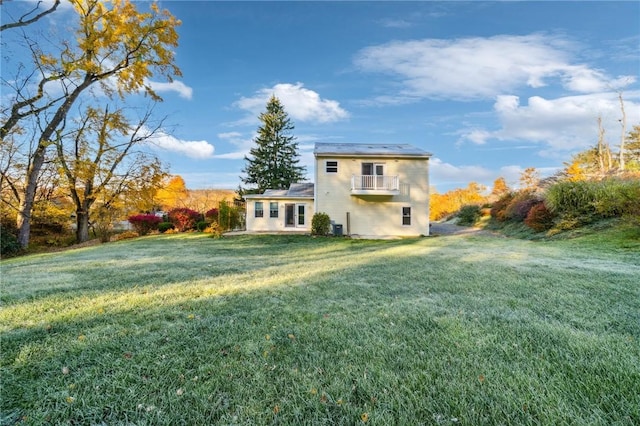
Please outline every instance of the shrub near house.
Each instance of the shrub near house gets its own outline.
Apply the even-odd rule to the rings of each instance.
[[[312,218],[312,225],[311,229],[313,235],[322,235],[327,236],[331,231],[331,223],[330,218],[328,214],[321,212],[319,212],[314,214]]]

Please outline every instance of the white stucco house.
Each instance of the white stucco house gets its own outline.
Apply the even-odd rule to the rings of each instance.
[[[429,160],[432,154],[408,144],[369,144],[317,143],[314,150],[315,168],[315,183],[295,183],[287,190],[267,190],[264,194],[246,195],[246,226],[248,232],[310,232],[312,215],[318,211],[328,214],[332,222],[334,233],[360,238],[381,238],[429,235]]]

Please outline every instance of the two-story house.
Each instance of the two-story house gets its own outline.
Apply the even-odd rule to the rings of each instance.
[[[263,194],[247,195],[247,231],[310,231],[312,215],[316,212],[327,213],[331,219],[335,233],[364,238],[379,238],[429,235],[429,160],[431,154],[413,146],[405,144],[365,144],[317,143],[314,150],[315,162],[315,183],[295,183],[287,190],[268,190]]]

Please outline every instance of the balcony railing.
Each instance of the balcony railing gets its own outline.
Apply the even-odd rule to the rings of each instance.
[[[353,175],[351,181],[351,193],[361,195],[395,195],[399,193],[399,181],[398,176],[378,175]]]

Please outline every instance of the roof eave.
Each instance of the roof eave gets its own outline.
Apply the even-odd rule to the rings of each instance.
[[[315,196],[311,195],[299,196],[275,195],[253,194],[248,194],[243,197],[246,199],[252,199],[275,200],[286,200],[290,199],[301,200],[313,200]]]
[[[407,159],[429,158],[432,157],[432,153],[410,154],[401,154],[381,153],[377,154],[373,153],[352,153],[324,152],[320,153],[314,152],[314,157],[335,157],[350,158],[354,157],[361,158],[376,158]]]

